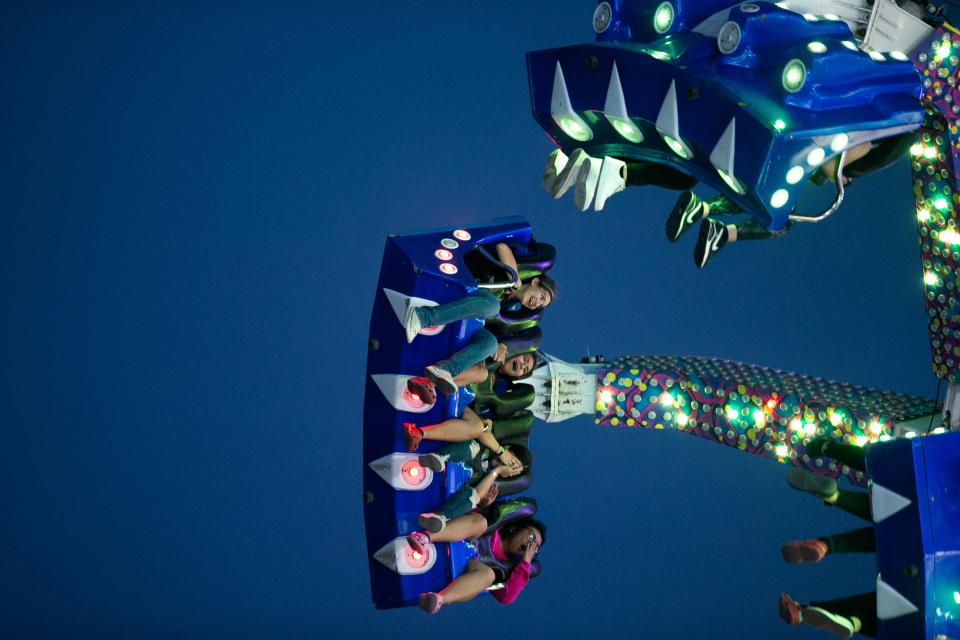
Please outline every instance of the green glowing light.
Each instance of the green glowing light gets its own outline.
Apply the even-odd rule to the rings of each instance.
[[[726,184],[739,195],[743,195],[747,192],[745,186],[736,178],[728,174],[724,171],[718,168],[717,171]]]
[[[570,117],[562,116],[557,120],[557,124],[561,127],[565,134],[574,139],[580,141],[585,141],[592,138],[592,134],[590,130],[578,121]]]
[[[813,53],[824,53],[827,49],[826,45],[821,42],[817,41],[811,41],[807,46],[808,50]]]
[[[857,436],[857,437],[853,439],[853,443],[857,446],[862,447],[868,442],[868,438],[865,436]]]
[[[779,208],[783,206],[788,201],[789,197],[789,192],[785,189],[777,189],[772,195],[770,199],[770,205],[774,208]]]
[[[946,229],[948,230],[941,231],[938,236],[938,239],[946,244],[960,244],[960,235],[955,230],[951,229]]]
[[[665,52],[658,50],[654,49],[650,49],[646,52],[651,56],[660,60],[670,60],[672,59],[671,55]]]
[[[785,64],[782,74],[782,85],[785,90],[792,93],[801,89],[805,82],[806,70],[803,62],[798,59],[794,59]]]
[[[931,215],[929,211],[925,209],[920,209],[917,213],[918,220],[922,222],[926,222],[930,220]]]
[[[929,271],[924,274],[924,283],[929,286],[935,286],[938,282],[938,278],[936,274]]]
[[[737,419],[739,415],[738,411],[734,408],[729,406],[726,409],[726,413],[727,417],[731,422]]]
[[[682,412],[678,412],[676,419],[677,424],[680,426],[685,426],[690,418],[686,414]]]
[[[682,141],[678,140],[667,134],[661,132],[661,135],[668,147],[683,159],[689,159],[692,157],[692,153],[686,145]]]
[[[666,32],[671,26],[674,20],[674,10],[672,4],[669,2],[662,2],[655,11],[653,23],[655,31],[661,34]]]
[[[910,148],[910,153],[914,156],[918,156],[922,155],[923,151],[923,146],[918,143],[914,143]]]
[[[936,48],[936,54],[939,58],[944,59],[948,58],[951,54],[952,48],[949,42],[945,41],[941,45]]]
[[[960,604],[960,592],[954,591],[953,593],[953,597],[954,601],[956,604]]]
[[[780,119],[778,119],[774,121],[773,125],[774,129],[778,131],[778,132],[783,130],[786,128],[786,124],[784,120]]]
[[[947,210],[949,206],[949,203],[946,198],[941,197],[934,200],[934,205],[938,210],[943,211]]]
[[[633,123],[620,117],[607,114],[606,116],[614,128],[622,137],[631,142],[635,143],[639,143],[643,141],[642,134]]]

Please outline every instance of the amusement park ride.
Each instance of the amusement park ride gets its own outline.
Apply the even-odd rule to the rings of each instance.
[[[378,609],[414,605],[420,592],[438,590],[462,572],[472,552],[468,542],[431,544],[423,553],[412,550],[404,536],[417,528],[417,514],[433,510],[471,476],[465,466],[450,463],[441,474],[424,467],[404,448],[404,423],[431,424],[460,415],[468,404],[493,419],[498,441],[526,445],[534,418],[550,422],[588,413],[603,425],[681,431],[869,489],[876,538],[878,638],[960,639],[960,405],[960,199],[957,179],[960,168],[960,36],[931,5],[889,0],[799,0],[735,3],[723,0],[603,0],[596,5],[592,22],[597,42],[528,53],[527,60],[533,117],[567,157],[580,148],[592,157],[646,163],[680,172],[722,195],[770,232],[826,219],[842,205],[846,154],[859,145],[908,135],[934,375],[947,383],[945,403],[832,382],[736,362],[680,356],[642,356],[573,364],[540,353],[540,366],[523,383],[463,388],[430,404],[408,391],[406,381],[463,346],[480,327],[537,348],[539,312],[511,312],[424,329],[412,345],[405,340],[404,315],[407,305],[431,305],[475,294],[478,287],[508,287],[512,279],[478,286],[464,258],[479,247],[507,243],[517,256],[521,278],[547,272],[554,261],[549,245],[537,244],[527,223],[516,217],[460,228],[391,236],[387,239],[371,323],[364,410],[364,502],[373,602]],[[802,188],[825,165],[835,167],[833,201],[823,212],[798,212],[797,203]],[[866,468],[862,471],[807,452],[812,437],[864,446]],[[534,499],[514,496],[528,488],[530,475],[499,492],[497,522],[537,511]],[[438,448],[424,440],[421,454]]]

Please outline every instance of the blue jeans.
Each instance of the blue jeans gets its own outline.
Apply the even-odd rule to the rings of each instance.
[[[428,327],[444,325],[460,320],[475,318],[485,318],[495,316],[500,312],[500,303],[497,297],[485,289],[478,289],[476,295],[465,297],[435,306],[417,307],[415,311],[423,327]]]
[[[451,495],[438,512],[449,520],[465,514],[476,506],[477,496],[473,487],[468,481]],[[465,442],[448,444],[437,452],[438,455],[446,457],[446,463],[456,462],[469,463],[479,452],[480,446],[475,439]]]
[[[437,362],[436,366],[449,372],[451,376],[455,377],[472,366],[483,361],[496,353],[498,346],[496,338],[489,332],[484,329],[480,329],[471,336],[471,342],[450,357]]]

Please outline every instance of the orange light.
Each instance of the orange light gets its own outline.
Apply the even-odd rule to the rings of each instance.
[[[446,274],[451,275],[458,273],[458,268],[454,265],[450,263],[441,263],[439,267],[442,272]]]
[[[407,406],[414,410],[420,410],[429,405],[421,399],[418,395],[410,391],[406,388],[401,389],[401,398]]]
[[[412,477],[416,478],[419,474],[420,472],[418,468],[414,467],[410,469],[409,473]]]
[[[435,251],[435,257],[440,260],[451,260],[453,256],[451,252],[445,249],[439,249]]]
[[[410,458],[401,465],[400,475],[404,482],[411,487],[415,487],[424,483],[428,477],[416,458]]]
[[[467,231],[462,229],[458,229],[453,232],[454,237],[462,241],[466,241],[471,239],[471,235]]]
[[[776,400],[771,398],[771,399],[767,401],[767,407],[771,409],[775,408],[777,404]]]
[[[414,560],[420,560],[423,556],[420,552],[416,551],[413,551],[412,556]]]

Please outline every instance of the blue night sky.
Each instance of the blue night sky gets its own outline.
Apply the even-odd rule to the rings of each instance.
[[[509,608],[486,598],[427,617],[416,609],[377,612],[371,607],[361,506],[361,410],[368,323],[385,235],[519,214],[531,221],[539,239],[557,244],[561,297],[542,322],[545,350],[571,361],[592,354],[678,353],[729,358],[903,392],[933,396],[909,170],[906,162],[855,183],[841,212],[823,225],[800,228],[782,240],[729,247],[701,273],[692,265],[692,236],[670,246],[662,225],[676,194],[648,186],[614,196],[601,214],[576,212],[570,197],[553,202],[538,183],[544,158],[553,146],[530,116],[523,52],[592,40],[591,1],[425,2],[138,3],[6,2],[0,9],[0,264],[3,317],[0,569],[0,628],[4,637],[208,637],[293,638],[471,636],[470,629],[526,637],[817,638],[815,631],[786,628],[776,615],[776,597],[783,590],[803,601],[871,590],[872,557],[832,557],[818,566],[787,566],[778,556],[781,542],[855,528],[857,520],[786,487],[783,467],[677,433],[595,427],[591,417],[536,427],[531,440],[537,459],[533,490],[551,534],[541,556],[545,571]]]

